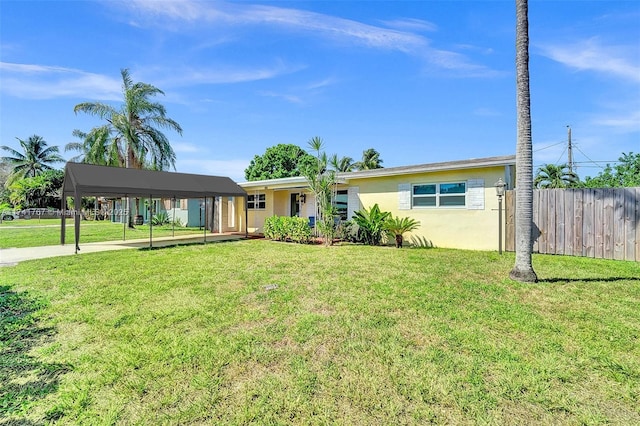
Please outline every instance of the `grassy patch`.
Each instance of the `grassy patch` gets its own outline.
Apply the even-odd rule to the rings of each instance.
[[[60,219],[33,219],[31,220],[17,220],[10,222],[4,222],[0,226],[0,247],[5,248],[13,247],[17,248],[56,245],[60,244]],[[123,224],[106,221],[81,221],[80,239],[81,243],[123,240],[123,236],[127,240],[149,238],[149,225],[136,225],[134,229],[124,229]],[[202,234],[203,231],[198,228],[175,227],[174,229],[169,225],[153,226],[153,237],[172,236],[174,232],[176,236],[185,235]],[[72,242],[74,238],[74,220],[66,220],[65,238],[67,242]]]
[[[322,424],[421,424],[430,423],[549,424],[638,424],[640,420],[640,268],[638,263],[535,255],[534,266],[543,283],[523,285],[506,279],[513,262],[513,255],[443,249],[419,250],[356,246],[320,247],[257,240],[143,251],[109,252],[26,262],[1,270],[8,291],[49,301],[37,310],[41,326],[56,332],[27,352],[35,363],[70,366],[55,387],[41,397],[23,401],[0,413],[11,419],[38,422],[55,419],[62,423],[99,423]]]

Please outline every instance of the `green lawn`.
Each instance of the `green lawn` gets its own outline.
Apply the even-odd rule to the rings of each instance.
[[[15,248],[55,245],[60,244],[60,219],[33,219],[29,220],[22,220],[6,221],[0,224],[0,248],[17,247]],[[136,225],[134,229],[124,229],[122,224],[105,221],[81,221],[80,239],[81,243],[122,240],[124,235],[125,240],[142,239],[149,239],[149,225]],[[204,233],[198,228],[175,227],[172,231],[171,225],[153,226],[153,238],[176,235],[191,235]],[[65,236],[67,243],[72,243],[74,239],[74,220],[67,220]]]
[[[0,269],[0,417],[17,423],[106,424],[304,424],[372,425],[441,423],[452,424],[640,424],[640,264],[556,256],[534,256],[534,266],[542,281],[537,284],[519,284],[506,279],[513,262],[512,254],[439,249],[401,249],[347,245],[327,248],[256,240],[149,250],[108,252],[30,261]]]

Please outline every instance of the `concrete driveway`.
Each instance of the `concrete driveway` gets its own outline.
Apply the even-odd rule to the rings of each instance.
[[[73,242],[65,245],[58,245],[34,247],[22,248],[12,248],[0,249],[0,267],[5,266],[13,266],[22,261],[28,260],[54,257],[75,255],[75,247]],[[78,255],[89,253],[113,250],[133,249],[137,249],[149,247],[149,239],[136,239],[135,240],[86,243],[81,243]],[[189,235],[191,236],[169,237],[163,237],[153,238],[152,243],[153,248],[183,244],[199,243],[204,242],[204,235]],[[244,239],[244,234],[230,234],[207,234],[206,238],[206,242],[212,242],[236,240]]]

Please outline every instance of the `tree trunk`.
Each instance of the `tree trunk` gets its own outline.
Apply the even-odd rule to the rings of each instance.
[[[395,238],[396,248],[402,248],[403,241],[403,237],[402,234],[398,234],[400,235],[396,235]]]
[[[509,275],[512,279],[523,282],[537,282],[537,276],[532,267],[532,258],[533,240],[532,236],[533,216],[533,179],[532,146],[530,103],[529,70],[528,0],[516,0],[516,69],[517,91],[517,135],[516,158],[516,205],[515,232],[516,236],[515,247],[515,264]]]

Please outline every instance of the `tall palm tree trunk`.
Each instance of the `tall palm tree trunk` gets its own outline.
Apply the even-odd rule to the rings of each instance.
[[[523,282],[537,282],[537,276],[532,266],[533,232],[533,173],[531,119],[530,107],[529,64],[528,8],[528,0],[516,0],[516,69],[517,91],[517,135],[516,158],[516,209],[515,232],[516,236],[515,247],[516,255],[515,264],[509,275],[512,279]]]

